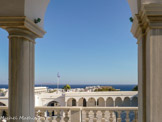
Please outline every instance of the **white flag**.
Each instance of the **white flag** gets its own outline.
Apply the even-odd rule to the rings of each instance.
[[[59,79],[60,77],[59,72],[58,71],[57,76]]]

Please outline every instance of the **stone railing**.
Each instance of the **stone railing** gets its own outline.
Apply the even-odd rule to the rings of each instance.
[[[138,108],[136,107],[36,107],[35,110],[35,122],[138,122]],[[8,108],[6,107],[0,107],[0,117],[1,115],[0,121],[2,120],[5,122],[5,119],[10,119],[8,116]]]

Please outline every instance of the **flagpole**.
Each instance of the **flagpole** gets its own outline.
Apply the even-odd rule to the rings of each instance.
[[[57,91],[59,88],[60,76],[58,71],[57,76]]]
[[[59,89],[59,76],[57,79],[57,89]]]

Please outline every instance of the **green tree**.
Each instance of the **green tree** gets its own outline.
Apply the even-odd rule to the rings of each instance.
[[[95,89],[95,92],[108,91],[118,91],[116,89],[109,87],[111,88],[101,88]]]
[[[138,91],[138,86],[139,85],[135,86],[132,90],[133,91]]]
[[[72,88],[71,87],[69,84],[66,85],[62,88],[66,91]]]

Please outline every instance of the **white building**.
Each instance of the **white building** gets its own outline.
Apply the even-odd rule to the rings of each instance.
[[[99,92],[59,92],[48,93],[48,91],[47,87],[35,87],[35,106],[75,106],[92,107],[96,106],[101,107],[110,107],[121,106],[125,107],[134,106],[134,107],[138,106],[138,92],[136,91],[117,91]],[[6,95],[0,97],[0,105],[3,106],[8,106],[8,93],[6,93]]]

